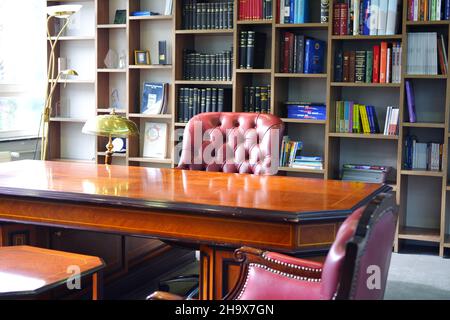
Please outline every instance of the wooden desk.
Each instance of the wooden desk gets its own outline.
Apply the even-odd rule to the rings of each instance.
[[[236,267],[232,258],[232,249],[244,245],[290,253],[312,252],[326,249],[333,241],[340,223],[354,210],[370,201],[376,194],[391,190],[386,185],[274,176],[259,176],[165,169],[73,163],[30,161],[19,161],[0,164],[0,221],[35,224],[158,238],[165,240],[199,244],[201,251],[201,298],[206,299],[220,298],[230,289],[236,279]]]

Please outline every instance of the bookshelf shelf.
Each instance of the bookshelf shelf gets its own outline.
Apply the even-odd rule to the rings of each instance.
[[[96,28],[101,29],[126,29],[127,25],[125,24],[100,24],[96,26],[98,27]]]
[[[84,123],[88,120],[86,119],[77,118],[63,117],[52,117],[51,116],[50,121],[55,122],[65,122],[80,123]]]
[[[232,81],[208,81],[190,80],[177,80],[176,79],[175,84],[180,85],[232,85]]]
[[[127,70],[125,69],[97,69],[97,72],[102,73],[126,73]]]
[[[401,170],[401,174],[404,175],[417,176],[436,177],[443,177],[444,175],[445,174],[441,171],[437,171],[419,170]]]
[[[129,161],[132,162],[152,163],[159,164],[172,164],[172,159],[167,158],[165,159],[150,158],[140,157],[129,157]]]
[[[393,135],[375,134],[352,133],[337,133],[333,132],[328,134],[330,137],[343,138],[347,138],[368,139],[389,140],[397,140],[400,138],[396,135]]]
[[[272,73],[272,71],[271,69],[236,69],[236,73],[270,73],[268,74]]]
[[[208,29],[206,30],[176,30],[175,33],[178,34],[197,35],[219,35],[223,34],[228,35],[233,35],[234,31],[233,29]]]
[[[126,153],[119,153],[115,152],[113,155],[113,157],[126,158],[127,154],[126,156]],[[97,156],[106,156],[106,152],[97,152]]]
[[[438,21],[406,21],[406,26],[444,26],[449,25],[450,21],[446,20],[440,20]]]
[[[277,24],[276,23],[275,28],[283,29],[288,28],[293,28],[312,29],[325,29],[325,30],[329,28],[329,24],[327,23],[304,23],[302,24]]]
[[[403,122],[402,126],[405,127],[425,128],[445,128],[445,123],[435,123],[417,122],[415,123]]]
[[[174,125],[176,127],[186,127],[187,123],[176,122]]]
[[[415,227],[404,227],[399,230],[398,238],[402,239],[415,240],[431,242],[440,242],[440,230],[438,229],[434,229]]]
[[[235,23],[238,25],[272,25],[272,20],[239,20]]]
[[[97,113],[110,113],[112,110],[113,109],[99,108],[95,111],[97,111]],[[128,112],[125,110],[120,109],[117,109],[116,108],[115,113],[120,114],[124,114]]]
[[[327,78],[327,74],[316,74],[298,73],[275,73],[274,77],[275,76],[277,78],[321,78],[325,79]]]
[[[132,21],[143,21],[160,20],[172,20],[174,16],[170,15],[155,15],[153,16],[129,16],[129,20]]]
[[[58,41],[91,41],[95,40],[95,37],[93,36],[62,36],[60,37],[59,37]],[[53,41],[57,39],[56,38],[55,36],[50,36],[52,37],[47,38]]]
[[[129,117],[132,118],[139,118],[158,119],[172,119],[172,115],[170,114],[149,114],[133,113],[129,113]]]
[[[447,79],[447,75],[423,75],[419,74],[417,75],[405,74],[404,77],[406,79],[426,79],[437,80],[442,79],[440,80],[445,80]]]
[[[343,82],[332,82],[331,85],[333,87],[359,87],[388,88],[397,88],[401,87],[401,83],[363,83]]]
[[[144,70],[149,69],[153,70],[162,69],[168,69],[168,70],[172,69],[172,65],[160,65],[156,64],[154,65],[129,65],[129,69],[140,69]]]
[[[296,168],[288,167],[279,167],[278,170],[282,172],[294,172],[301,173],[316,174],[323,175],[325,171],[323,170],[305,169]]]
[[[60,84],[65,84],[63,83],[72,84],[95,84],[95,80],[86,80],[80,79],[82,80],[74,79],[59,79],[58,82]],[[55,81],[55,79],[52,79],[48,81],[54,83]]]
[[[313,124],[322,125],[326,124],[326,120],[316,120],[302,119],[298,119],[282,118],[282,121],[286,123],[301,124],[301,123],[306,124]]]
[[[332,40],[352,40],[356,41],[361,40],[359,41],[366,40],[380,41],[385,40],[401,40],[403,36],[398,34],[396,35],[368,35],[348,35],[342,36],[336,35],[332,36]]]

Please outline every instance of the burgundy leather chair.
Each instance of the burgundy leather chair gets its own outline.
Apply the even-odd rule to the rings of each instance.
[[[224,172],[233,173],[269,175],[276,174],[278,169],[279,146],[283,135],[284,125],[280,118],[270,114],[225,112],[212,112],[210,113],[202,113],[191,118],[184,131],[182,149],[178,169]],[[195,297],[198,293],[198,275],[184,275],[160,282],[159,290],[168,291],[171,284],[182,282],[190,282],[197,283],[185,294],[189,298]],[[211,155],[210,159],[203,158],[204,154]],[[182,246],[185,248],[196,249],[188,246]],[[194,142],[194,137],[199,140]],[[275,157],[271,152],[275,151]],[[273,143],[275,138],[277,142]],[[167,243],[177,245],[169,242]]]
[[[284,128],[282,120],[272,114],[224,112],[214,112],[210,113],[204,113],[194,116],[188,123],[184,131],[182,150],[178,168],[183,169],[213,171],[220,171],[230,173],[237,173],[260,174],[268,175],[277,173],[278,165],[279,147],[283,134]],[[197,132],[202,140],[196,143],[193,138]],[[210,160],[204,158],[203,154],[212,155]],[[202,130],[195,131],[199,124]],[[276,138],[277,143],[273,144]],[[275,154],[272,154],[272,147]]]
[[[346,219],[339,229],[334,242],[326,258],[323,263],[296,258],[277,253],[245,247],[236,250],[235,257],[241,264],[241,273],[237,284],[225,298],[241,300],[307,300],[342,299],[383,299],[390,261],[397,219],[398,207],[395,203],[395,197],[391,194],[383,194],[378,196],[368,205],[357,210]],[[149,297],[156,300],[167,299],[180,299],[176,296],[160,292],[156,292]]]

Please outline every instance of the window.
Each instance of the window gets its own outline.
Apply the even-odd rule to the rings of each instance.
[[[45,24],[46,18],[45,11],[46,1],[36,0],[19,1],[15,0],[0,0],[0,140],[7,140],[28,137],[36,137],[38,133],[41,114],[43,108],[45,96],[46,68],[46,45],[45,41],[46,35]]]

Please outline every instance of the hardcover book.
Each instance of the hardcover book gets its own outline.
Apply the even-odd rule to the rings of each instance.
[[[166,98],[168,89],[168,83],[156,83],[144,82],[143,87],[142,95],[141,114],[159,114],[163,113],[167,102]]]

